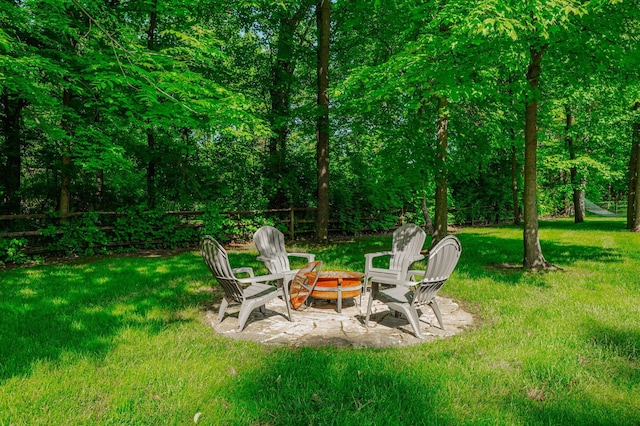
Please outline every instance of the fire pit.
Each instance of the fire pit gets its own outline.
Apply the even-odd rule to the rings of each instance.
[[[342,300],[346,298],[353,298],[361,294],[361,280],[364,274],[356,272],[346,271],[322,271],[319,276],[316,284],[310,295],[313,298],[327,300],[337,300],[337,312],[341,314],[342,304]]]

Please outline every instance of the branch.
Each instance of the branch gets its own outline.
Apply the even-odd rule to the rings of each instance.
[[[134,88],[136,87],[129,83],[126,73],[123,67],[116,49],[116,46],[128,55],[132,55],[135,53],[126,49],[105,30],[95,18],[75,0],[71,0],[73,4],[85,14],[88,18],[90,23],[94,23],[105,36],[110,40],[112,49],[121,72],[124,77],[126,82],[129,87]],[[180,105],[189,111],[197,115],[204,115],[194,110],[163,90],[158,86],[148,77],[143,74],[139,75],[153,88],[164,96]],[[135,66],[129,57],[127,56],[127,60],[131,66]],[[143,52],[143,54],[154,55],[154,53],[148,52]],[[158,55],[162,57],[167,55]]]

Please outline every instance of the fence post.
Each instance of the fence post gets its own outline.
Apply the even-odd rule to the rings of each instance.
[[[295,233],[294,232],[294,209],[293,205],[290,205],[290,221],[289,230],[290,240],[294,240]]]

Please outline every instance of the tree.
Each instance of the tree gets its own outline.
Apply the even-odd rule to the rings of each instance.
[[[582,223],[585,219],[585,207],[584,203],[586,183],[584,173],[579,181],[578,168],[576,164],[572,164],[570,168],[570,176],[573,196],[574,216],[574,223]],[[575,162],[576,158],[576,153],[574,136],[570,133],[574,124],[574,116],[569,106],[566,106],[566,126],[567,134],[565,138],[568,147],[570,158],[570,160]]]
[[[318,40],[317,54],[318,58],[317,65],[317,94],[318,114],[316,131],[317,135],[317,167],[318,177],[316,233],[316,239],[320,242],[328,242],[329,209],[330,205],[329,192],[329,96],[328,92],[329,82],[328,70],[329,64],[329,51],[331,0],[320,0],[316,5]]]
[[[546,261],[542,253],[538,233],[537,193],[537,181],[536,177],[537,165],[537,117],[538,107],[537,100],[539,88],[539,82],[541,71],[541,61],[546,45],[530,47],[530,60],[527,77],[532,95],[526,105],[525,120],[525,151],[524,184],[524,267],[530,269],[547,268],[551,265]]]
[[[3,86],[2,93],[2,104],[4,108],[3,115],[3,131],[5,142],[5,149],[6,161],[4,165],[3,184],[3,189],[4,201],[2,210],[3,214],[19,214],[21,209],[21,200],[20,193],[22,166],[22,155],[21,151],[23,147],[22,111],[26,104],[26,100],[18,95],[10,93],[10,89]]]
[[[267,164],[267,173],[275,184],[275,193],[269,203],[271,208],[280,208],[288,206],[290,202],[286,196],[284,188],[286,184],[284,178],[287,173],[287,144],[290,128],[291,102],[293,87],[294,72],[296,65],[294,52],[295,48],[294,41],[295,33],[308,8],[304,5],[288,8],[278,8],[276,54],[272,67],[273,80],[270,89],[271,106],[270,117],[270,123],[273,135],[269,138],[269,160]]]
[[[640,170],[640,120],[636,119],[633,125],[632,142],[632,146],[629,167],[629,180],[628,203],[627,228],[634,232],[640,232],[640,180],[639,176]],[[634,106],[634,111],[640,111],[640,102],[636,102]]]
[[[447,200],[447,165],[448,133],[449,117],[448,104],[446,98],[442,97],[438,97],[437,118],[437,126],[436,135],[438,142],[437,154],[438,164],[438,168],[436,174],[436,181],[435,202],[436,208],[435,212],[434,229],[432,241],[432,247],[445,237],[447,236],[448,215]]]

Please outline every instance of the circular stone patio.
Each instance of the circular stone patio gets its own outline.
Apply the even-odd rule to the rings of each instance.
[[[207,321],[217,333],[228,338],[253,341],[273,345],[301,347],[306,346],[361,347],[395,347],[418,344],[452,336],[461,332],[474,323],[473,315],[465,311],[451,299],[440,297],[436,299],[441,311],[445,329],[440,329],[434,313],[429,307],[425,308],[420,319],[423,339],[416,338],[408,321],[402,316],[397,317],[389,311],[388,307],[377,300],[373,302],[372,312],[368,328],[364,326],[364,318],[366,314],[367,296],[362,297],[362,308],[358,298],[344,300],[341,314],[337,312],[335,302],[317,300],[304,310],[292,311],[292,323],[286,319],[286,306],[283,300],[277,298],[268,303],[264,314],[257,309],[252,312],[242,332],[237,332],[239,305],[231,305],[227,310],[225,317],[221,323],[216,324],[219,305],[215,305],[206,312]]]

